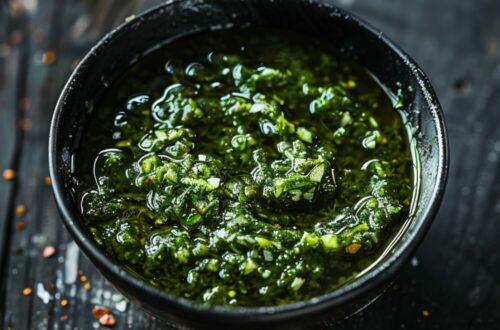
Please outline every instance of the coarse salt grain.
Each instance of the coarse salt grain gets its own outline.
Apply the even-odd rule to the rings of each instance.
[[[46,246],[43,251],[43,257],[45,258],[49,258],[55,255],[56,251],[55,247],[48,245],[50,246]]]

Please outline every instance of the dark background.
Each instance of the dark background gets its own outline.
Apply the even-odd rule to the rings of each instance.
[[[339,325],[336,329],[500,329],[500,0],[338,0],[332,2],[361,16],[386,33],[418,62],[432,81],[445,112],[451,147],[451,167],[444,203],[429,233],[413,259],[403,270],[387,293],[362,312]],[[109,306],[117,320],[116,329],[166,328],[166,324],[131,305],[105,281],[71,241],[58,218],[50,186],[43,182],[48,174],[47,145],[49,122],[57,97],[72,69],[100,36],[130,15],[162,1],[88,0],[0,0],[0,171],[11,167],[17,171],[17,179],[13,181],[0,180],[0,328],[27,329],[88,329],[99,325],[90,312],[94,305]],[[42,251],[46,245],[52,245],[58,250],[52,258],[42,258]],[[85,274],[93,289],[86,292],[80,274]],[[27,214],[16,213],[17,205],[26,205]],[[32,288],[32,295],[23,296],[23,288]],[[69,301],[66,307],[60,305],[65,298]]]

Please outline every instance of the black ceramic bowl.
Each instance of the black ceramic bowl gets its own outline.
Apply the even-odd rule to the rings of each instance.
[[[334,7],[327,0],[217,0],[193,1],[183,0],[168,2],[137,17],[104,37],[86,56],[71,76],[61,95],[55,110],[50,133],[49,154],[50,168],[56,200],[65,225],[82,250],[111,283],[137,305],[178,325],[210,328],[300,327],[316,324],[325,320],[338,320],[350,315],[369,303],[379,295],[421,242],[437,211],[445,188],[448,166],[447,139],[442,111],[430,84],[423,72],[408,56],[376,29],[350,14]],[[359,62],[390,91],[395,92],[401,85],[407,94],[409,119],[417,130],[415,137],[421,163],[421,182],[418,199],[413,218],[404,225],[401,237],[371,269],[338,290],[312,300],[278,307],[232,309],[220,307],[211,308],[169,295],[132,276],[98,246],[83,224],[75,197],[72,159],[78,149],[82,133],[93,105],[98,101],[110,83],[116,80],[128,67],[146,54],[181,37],[209,30],[229,28],[243,28],[250,26],[266,27],[298,31],[330,42]]]

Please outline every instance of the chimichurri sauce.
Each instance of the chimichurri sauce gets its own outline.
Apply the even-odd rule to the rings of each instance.
[[[413,164],[403,118],[384,91],[361,66],[343,56],[331,45],[304,36],[275,31],[249,30],[211,32],[177,41],[145,57],[113,85],[95,108],[77,156],[77,174],[83,216],[96,241],[131,272],[171,294],[211,305],[260,306],[279,305],[308,299],[334,290],[371,264],[386,242],[408,216],[413,190]]]

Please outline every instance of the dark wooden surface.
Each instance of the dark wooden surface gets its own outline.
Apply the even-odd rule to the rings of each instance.
[[[356,13],[381,29],[417,60],[432,81],[445,111],[451,143],[451,170],[444,203],[429,233],[411,263],[407,265],[386,294],[362,312],[339,325],[336,329],[500,329],[500,1],[493,0],[337,0],[336,4]],[[47,173],[47,141],[49,120],[59,92],[74,66],[99,36],[126,17],[160,1],[88,0],[0,0],[0,170],[13,167],[17,172],[17,181],[0,181],[0,329],[87,329],[100,327],[91,314],[93,305],[109,306],[117,320],[116,329],[155,329],[168,328],[166,324],[131,305],[107,283],[71,241],[60,222],[49,186],[43,182]],[[45,245],[54,245],[58,252],[51,258],[42,258]],[[22,204],[28,208],[24,216],[16,216],[15,207]],[[85,274],[93,289],[86,291],[79,274]],[[34,292],[28,296],[22,294],[23,288],[31,288]],[[23,232],[15,228],[19,222],[26,223]],[[69,303],[65,308],[60,305],[65,298]],[[51,64],[51,52],[57,56]]]

